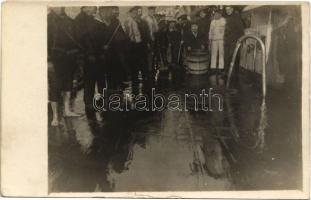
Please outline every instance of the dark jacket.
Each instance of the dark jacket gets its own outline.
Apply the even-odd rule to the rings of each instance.
[[[173,31],[168,31],[167,35],[169,44],[173,45],[171,46],[177,46],[175,45],[179,46],[182,38],[181,37],[181,33],[179,31],[175,30]]]
[[[97,52],[97,54],[102,55],[107,53],[107,49],[106,51],[104,48],[108,43],[108,42],[110,35],[109,26],[103,22],[96,20],[94,34],[96,38],[96,43],[95,47]]]
[[[111,35],[109,39],[110,39],[114,31],[116,31],[116,32],[112,40],[112,43],[118,43],[127,42],[129,39],[127,35],[123,29],[121,23],[118,18],[113,18],[111,21],[110,25],[109,26],[110,31]],[[117,28],[118,26],[118,30]]]
[[[204,35],[203,35],[198,32],[196,38],[195,35],[191,32],[187,32],[184,36],[184,40],[186,48],[187,47],[191,47],[192,51],[194,49],[201,49],[201,46],[204,45],[205,47],[205,40]]]
[[[150,44],[152,41],[150,34],[149,28],[147,22],[143,20],[137,20],[138,27],[140,31],[142,40],[142,42],[146,44]]]
[[[95,20],[93,16],[88,15],[84,12],[80,12],[76,17],[74,21],[75,22],[77,39],[80,44],[82,45],[83,49],[83,53],[89,55],[93,55],[97,54],[98,50],[98,41],[99,37],[98,35],[99,21]]]
[[[77,42],[76,35],[75,27],[72,19],[70,18],[65,14],[63,16],[59,16],[54,13],[55,12],[50,12],[48,15],[48,25],[47,29],[48,37],[47,36],[48,42],[48,56],[50,57],[56,54],[65,54],[69,51],[76,49],[81,49],[81,45]]]
[[[198,24],[198,30],[201,35],[205,35],[207,40],[208,38],[208,37],[210,26],[211,20],[207,17],[203,18],[199,18],[197,22]]]
[[[238,13],[234,12],[229,16],[226,17],[226,25],[225,30],[224,41],[225,45],[234,44],[235,44],[240,37],[243,36],[244,32],[244,25],[241,17]]]
[[[177,25],[177,30],[183,35],[185,35],[189,33],[191,28],[191,24],[190,21],[187,20],[187,21],[181,24],[177,24],[176,27]]]

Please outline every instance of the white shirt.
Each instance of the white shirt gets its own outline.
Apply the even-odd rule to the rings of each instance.
[[[225,18],[221,17],[221,18],[217,20],[215,19],[213,19],[210,26],[209,35],[209,39],[212,40],[222,40],[224,39],[224,35],[226,22]]]

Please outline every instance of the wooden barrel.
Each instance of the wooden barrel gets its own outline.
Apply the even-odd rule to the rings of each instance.
[[[190,52],[189,52],[186,59],[186,63],[189,71],[191,74],[204,74],[208,72],[209,59],[207,51],[198,50],[194,50]]]

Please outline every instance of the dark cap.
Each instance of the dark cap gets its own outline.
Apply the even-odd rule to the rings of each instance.
[[[214,10],[214,15],[216,13],[220,13],[221,15],[222,11],[222,10],[218,8]]]
[[[187,14],[182,14],[177,16],[177,20],[181,19],[182,20],[187,20]]]
[[[208,14],[210,8],[204,7],[197,9],[194,11],[194,15],[197,16],[199,16],[201,12],[206,12],[204,13]]]
[[[245,6],[237,5],[228,5],[224,6],[224,9],[228,8],[226,7],[230,7],[237,11],[240,11],[238,12],[242,11]]]
[[[142,8],[141,6],[135,6],[131,8],[130,8],[129,12],[132,12]]]
[[[111,10],[112,6],[100,6],[98,9],[99,11],[106,12],[110,10]]]
[[[174,19],[169,19],[167,20],[168,24],[171,23],[176,23],[178,22]]]
[[[155,10],[156,8],[156,6],[150,6],[146,8],[149,10]]]
[[[198,25],[198,21],[197,20],[193,20],[189,23],[192,25]]]
[[[225,9],[228,7],[230,7],[234,9],[237,7],[234,5],[225,5],[224,8]]]
[[[162,14],[158,13],[154,15],[160,17],[165,17],[165,14]]]

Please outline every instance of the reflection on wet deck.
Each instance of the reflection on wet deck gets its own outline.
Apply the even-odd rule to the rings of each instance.
[[[269,89],[267,98],[263,101],[256,83],[250,82],[243,73],[235,84],[236,90],[224,91],[224,81],[222,76],[211,75],[195,76],[186,75],[181,81],[175,78],[168,79],[166,74],[160,74],[156,87],[167,95],[172,93],[183,94],[188,91],[195,93],[196,89],[212,88],[224,95],[224,111],[209,112],[199,111],[180,112],[167,110],[159,112],[104,112],[103,121],[99,123],[88,121],[85,117],[64,119],[61,127],[55,128],[49,127],[49,192],[81,192],[104,191],[191,191],[277,189],[301,189],[301,140],[299,92]],[[82,113],[84,108],[82,95],[80,91],[75,103],[75,110]]]

